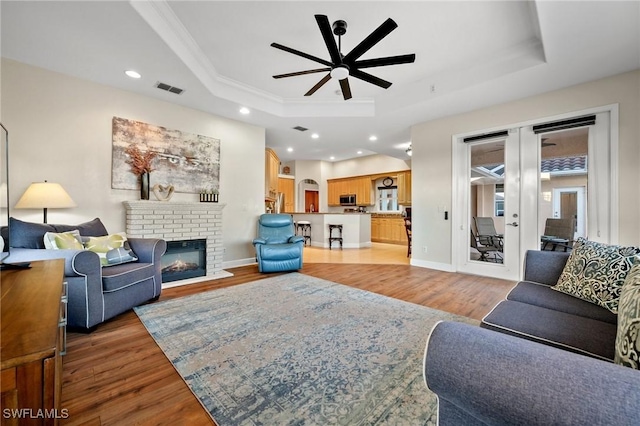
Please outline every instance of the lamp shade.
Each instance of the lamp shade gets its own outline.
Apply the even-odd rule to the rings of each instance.
[[[42,208],[44,215],[44,223],[47,223],[47,208],[68,208],[77,206],[60,184],[52,183],[46,181],[44,182],[32,183],[27,189],[19,200],[15,207],[17,209],[31,209]]]

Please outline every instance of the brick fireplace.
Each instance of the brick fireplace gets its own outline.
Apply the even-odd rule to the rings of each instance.
[[[160,238],[166,241],[206,240],[206,275],[198,280],[216,279],[232,275],[222,269],[223,255],[222,210],[226,204],[193,202],[169,202],[140,200],[142,201],[127,201],[123,203],[126,210],[126,232],[128,236],[136,238]]]

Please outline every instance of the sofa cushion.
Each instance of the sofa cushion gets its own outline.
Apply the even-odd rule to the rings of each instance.
[[[555,291],[549,286],[542,284],[524,281],[517,284],[508,294],[505,299],[529,304],[545,308],[606,322],[616,325],[618,320],[618,316],[607,309],[586,301],[582,300],[570,295]]]
[[[106,293],[117,291],[129,286],[138,284],[143,281],[151,279],[154,276],[155,268],[153,263],[137,263],[126,263],[102,269],[103,283],[103,291]]]
[[[506,300],[498,304],[482,321],[481,326],[541,343],[604,360],[613,361],[616,335],[616,325],[609,323],[553,310],[516,301]]]
[[[76,225],[51,225],[55,228],[56,232],[65,232],[76,229],[80,232],[80,235],[85,236],[90,236],[94,237],[103,236],[107,235],[108,233],[104,225],[98,217],[93,220]]]
[[[11,247],[33,249],[44,249],[44,234],[48,232],[58,232],[52,225],[27,222],[16,219],[11,216],[9,230],[10,234],[9,238]]]
[[[636,255],[640,254],[640,248],[634,247],[625,247],[600,243],[579,238],[576,243],[572,252],[554,289],[597,304],[608,309],[613,313],[617,313],[620,292],[626,276],[631,268]]]
[[[614,361],[618,364],[630,367],[636,369],[640,369],[640,260],[636,259],[634,266],[627,276],[623,285],[620,299],[618,312],[619,318],[615,349],[615,356]]]

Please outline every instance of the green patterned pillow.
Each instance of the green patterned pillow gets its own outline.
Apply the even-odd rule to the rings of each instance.
[[[552,288],[609,309],[612,313],[617,313],[620,292],[625,279],[633,264],[636,255],[640,254],[640,249],[636,247],[625,247],[605,244],[587,240],[583,238],[578,238],[556,285]]]
[[[107,256],[110,251],[125,247],[127,240],[126,233],[118,233],[110,235],[98,237],[84,237],[85,242],[84,245],[85,249],[97,253],[100,258],[102,266],[110,266],[109,258]]]
[[[78,230],[74,230],[70,231],[61,233],[47,232],[44,235],[44,244],[46,249],[68,249],[83,250],[84,248],[82,244],[80,234]]]
[[[640,259],[636,259],[634,266],[627,276],[623,285],[619,302],[617,334],[615,349],[615,363],[636,369],[640,369]]]

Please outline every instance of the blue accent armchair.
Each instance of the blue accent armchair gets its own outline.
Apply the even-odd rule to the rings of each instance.
[[[252,241],[256,250],[256,254],[258,266],[260,272],[276,272],[298,270],[302,268],[303,260],[303,247],[304,237],[295,235],[292,216],[288,214],[262,214],[258,221],[258,237]]]

